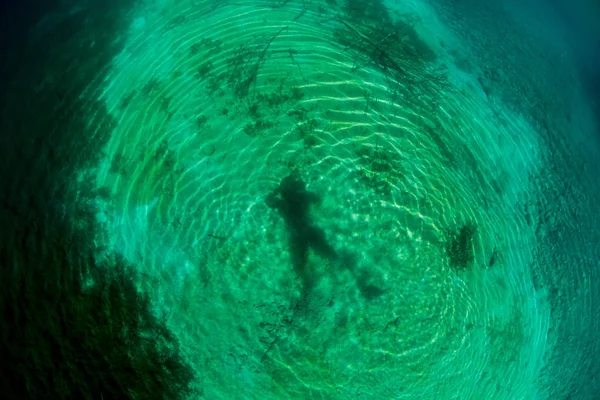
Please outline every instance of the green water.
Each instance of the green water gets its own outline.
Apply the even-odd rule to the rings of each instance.
[[[595,399],[598,380],[596,311],[598,295],[598,139],[593,136],[595,122],[580,86],[553,81],[575,70],[566,62],[555,69],[526,51],[538,38],[504,43],[502,49],[476,48],[482,42],[468,37],[473,27],[449,23],[451,12],[442,5],[417,2],[265,2],[142,1],[114,10],[122,22],[99,43],[95,35],[74,34],[61,51],[73,49],[63,65],[45,67],[39,91],[50,94],[61,79],[83,76],[69,93],[70,109],[81,122],[57,143],[43,141],[38,148],[61,147],[74,158],[45,178],[44,164],[53,160],[31,157],[56,198],[47,221],[61,220],[61,229],[86,238],[83,248],[108,277],[115,259],[127,265],[136,296],[144,297],[150,325],[167,329],[180,364],[189,366],[191,399]],[[93,293],[103,279],[82,274],[81,293]],[[130,398],[163,398],[162,393],[130,390]],[[547,81],[554,82],[545,94],[530,95]],[[551,45],[547,57],[559,61],[557,45]],[[60,127],[58,111],[47,118]],[[95,45],[107,55],[98,62]]]

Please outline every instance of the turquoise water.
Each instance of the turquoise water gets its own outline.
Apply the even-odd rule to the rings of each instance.
[[[3,169],[3,278],[3,306],[6,357],[20,369],[6,371],[5,393],[15,393],[14,398],[42,398],[373,399],[596,399],[600,394],[597,329],[598,277],[599,124],[593,86],[599,66],[590,55],[600,40],[593,13],[544,4],[346,1],[162,1],[72,3],[66,8],[40,12],[34,23],[10,32],[25,33],[23,43],[7,42],[2,128],[7,156]]]

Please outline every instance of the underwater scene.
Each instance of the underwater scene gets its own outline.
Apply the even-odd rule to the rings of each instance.
[[[158,0],[30,0],[0,5],[0,334],[0,394],[7,399],[204,399],[595,400],[600,394],[600,3],[582,0]]]

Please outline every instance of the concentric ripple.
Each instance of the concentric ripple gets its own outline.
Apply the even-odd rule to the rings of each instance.
[[[118,123],[97,173],[97,184],[111,192],[102,216],[113,248],[138,265],[145,278],[139,288],[151,293],[159,314],[165,317],[203,378],[200,384],[208,398],[354,398],[443,399],[460,393],[465,398],[534,398],[528,390],[540,367],[531,355],[544,352],[548,314],[534,294],[528,271],[532,235],[520,209],[530,172],[538,164],[538,144],[526,122],[483,97],[480,90],[449,66],[441,47],[419,38],[419,22],[402,10],[385,21],[394,33],[394,45],[371,23],[330,2],[309,5],[303,2],[261,3],[242,1],[179,5],[175,7],[141,6],[133,18],[125,52],[115,59],[102,98]],[[327,258],[311,251],[304,269],[314,282],[310,290],[304,290],[290,259],[288,230],[280,215],[264,201],[283,179],[295,172],[320,201],[310,209],[310,224],[322,231],[337,256]]]

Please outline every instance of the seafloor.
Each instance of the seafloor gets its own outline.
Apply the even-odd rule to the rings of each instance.
[[[11,399],[423,399],[596,399],[600,385],[598,306],[599,302],[600,136],[587,80],[565,36],[548,22],[553,17],[513,4],[431,1],[326,0],[238,1],[64,1],[27,9],[7,8],[3,18],[0,147],[1,296],[0,392]]]

